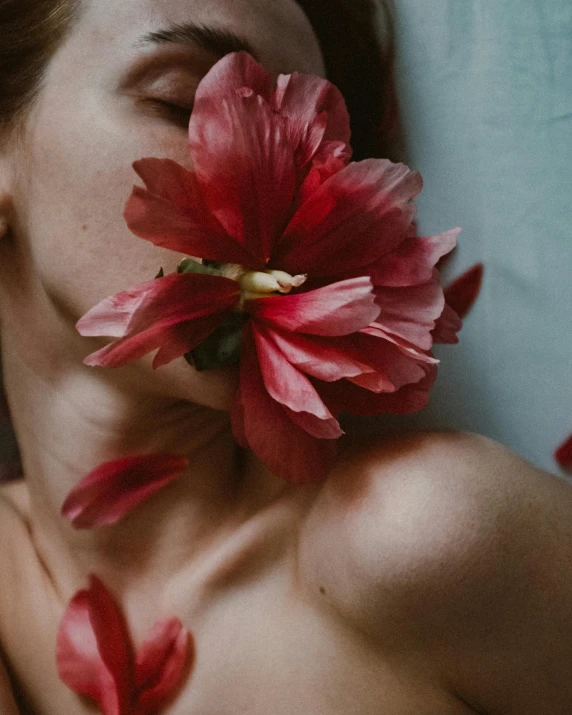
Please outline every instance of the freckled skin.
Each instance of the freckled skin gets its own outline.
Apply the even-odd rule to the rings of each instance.
[[[51,62],[22,143],[0,154],[0,207],[9,206],[10,240],[0,241],[0,311],[5,382],[27,478],[0,491],[0,651],[25,712],[34,715],[78,715],[95,711],[59,682],[54,657],[57,627],[68,602],[95,572],[120,602],[137,647],[158,618],[178,616],[193,634],[198,654],[188,681],[165,710],[166,715],[462,715],[490,710],[501,715],[563,715],[572,711],[565,688],[571,682],[572,623],[559,604],[570,603],[571,490],[480,438],[450,434],[395,438],[369,445],[346,441],[338,464],[325,484],[294,488],[278,480],[249,454],[237,454],[227,416],[236,385],[235,372],[197,373],[182,359],[153,372],[150,357],[120,370],[87,369],[81,361],[104,342],[80,337],[73,326],[99,300],[156,276],[160,266],[173,273],[182,257],[132,236],[122,218],[123,208],[137,178],[130,165],[144,156],[170,157],[191,169],[184,127],[145,103],[147,99],[192,100],[192,89],[217,59],[197,49],[135,47],[141,36],[186,21],[229,29],[248,39],[269,71],[325,74],[319,44],[299,6],[291,0],[86,0],[85,12]],[[74,531],[58,513],[69,491],[94,467],[122,456],[151,453],[186,454],[191,465],[186,473],[118,525],[95,533]],[[138,66],[167,56],[184,57],[184,67],[159,73],[151,83],[126,88],[126,78]],[[10,715],[6,679],[0,666],[0,712]]]

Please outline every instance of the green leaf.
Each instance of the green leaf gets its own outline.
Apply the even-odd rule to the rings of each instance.
[[[203,263],[202,264],[195,260],[190,258],[187,258],[182,261],[178,267],[177,273],[192,273],[196,274],[222,276],[221,271],[215,266]]]
[[[237,313],[230,316],[200,345],[185,356],[187,362],[200,371],[219,369],[239,364],[242,342],[242,331],[247,318],[243,314]]]

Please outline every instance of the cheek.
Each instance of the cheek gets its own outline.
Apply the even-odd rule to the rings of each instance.
[[[135,237],[128,229],[123,218],[123,211],[134,184],[141,182],[132,168],[132,162],[144,156],[170,157],[190,168],[185,133],[160,122],[123,115],[111,108],[102,107],[95,111],[65,109],[59,105],[57,115],[46,111],[48,96],[31,126],[28,155],[19,194],[16,200],[23,236],[29,247],[35,276],[49,293],[53,295],[78,317],[103,298],[154,277],[162,265],[166,272],[173,272],[182,256]]]

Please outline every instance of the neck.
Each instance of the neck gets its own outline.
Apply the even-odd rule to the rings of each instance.
[[[96,573],[117,592],[141,587],[141,583],[161,582],[185,568],[213,545],[231,535],[248,518],[276,499],[286,486],[237,449],[233,442],[228,414],[183,401],[122,391],[101,372],[87,369],[62,371],[66,379],[55,379],[20,359],[16,351],[4,350],[5,382],[30,495],[29,514],[31,529],[40,556],[61,591],[68,594],[85,585],[88,573]],[[95,467],[121,457],[156,453],[185,454],[190,466],[183,475],[138,508],[117,525],[93,531],[76,531],[60,515],[61,506],[70,490]]]

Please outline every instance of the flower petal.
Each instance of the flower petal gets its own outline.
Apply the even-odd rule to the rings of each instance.
[[[359,361],[354,354],[337,346],[331,341],[321,340],[317,338],[307,338],[298,334],[279,331],[266,327],[265,332],[275,343],[287,360],[303,372],[324,381],[329,382],[370,373],[375,374],[375,369],[369,365]]]
[[[165,283],[163,278],[147,282],[136,287],[105,299],[87,312],[76,324],[76,328],[81,336],[98,336],[123,337],[128,334],[130,324],[134,316],[153,296],[157,291],[169,286],[169,282]]]
[[[70,603],[59,628],[56,654],[59,676],[66,685],[79,694],[87,695],[97,701],[105,715],[131,715],[133,660],[125,621],[112,596],[96,576],[91,575],[89,589],[78,592]]]
[[[472,267],[458,278],[445,289],[445,298],[446,302],[457,314],[462,319],[466,316],[478,298],[482,285],[484,274],[484,267],[482,263],[478,263]]]
[[[207,207],[195,174],[169,159],[145,158],[134,163],[134,168],[148,188],[135,187],[123,213],[128,226],[134,234],[159,246],[192,256],[224,262],[247,263],[253,259],[248,252],[229,236]]]
[[[249,96],[227,95],[210,103],[203,101],[198,104],[193,112],[189,128],[190,147],[195,169],[207,206],[226,230],[253,258],[244,264],[263,268],[270,258],[274,244],[289,216],[296,189],[297,177],[293,151],[287,139],[283,118],[274,112],[262,98],[256,95]]]
[[[135,684],[138,694],[135,710],[136,715],[153,715],[165,707],[167,700],[172,697],[174,691],[179,684],[194,650],[190,634],[184,627],[180,620],[175,617],[155,624],[149,636],[143,645],[137,656],[135,670]]]
[[[359,277],[335,283],[309,292],[251,300],[245,303],[246,310],[252,314],[255,319],[268,323],[284,330],[322,336],[338,336],[345,335],[358,331],[373,322],[379,315],[380,310],[376,305],[371,282],[368,277]]]
[[[285,125],[289,141],[294,151],[298,153],[299,165],[304,165],[316,155],[327,142],[336,141],[348,146],[351,138],[349,114],[341,92],[329,81],[316,76],[297,73],[279,76],[274,88],[271,75],[246,51],[227,55],[214,66],[201,82],[195,96],[195,107],[201,109],[200,104],[204,101],[219,101],[221,96],[228,93],[236,93],[247,88],[264,99],[273,110],[288,120]]]
[[[124,339],[106,346],[83,360],[85,365],[113,368],[121,367],[137,360],[160,347],[161,351],[156,357],[154,366],[158,367],[192,350],[212,333],[224,319],[226,312],[234,307],[240,295],[238,283],[222,277],[194,274],[174,274],[150,282],[126,292],[106,299],[89,311],[77,324],[76,328],[83,336],[99,336],[112,332],[113,336],[124,334]]]
[[[239,287],[238,282],[222,277],[188,273],[190,274],[173,274],[147,282],[129,290],[104,299],[81,318],[75,327],[82,336],[99,336],[122,337],[134,334],[160,323],[182,322],[207,316],[233,306],[238,301]]]
[[[89,616],[97,639],[99,651],[103,661],[114,677],[120,697],[120,701],[126,704],[131,700],[131,688],[133,681],[133,660],[127,628],[123,615],[120,610],[112,595],[98,578],[92,574],[90,580]]]
[[[279,75],[273,100],[273,109],[288,119],[288,136],[293,147],[298,148],[299,162],[302,166],[311,161],[325,142],[337,141],[349,145],[351,137],[350,118],[344,98],[338,88],[326,79],[311,75],[306,75],[295,72],[289,75]]]
[[[444,310],[440,317],[436,320],[435,328],[432,332],[433,342],[443,344],[457,344],[459,340],[457,333],[463,328],[463,322],[454,310],[449,305],[445,304]]]
[[[438,365],[440,361],[427,352],[422,351],[415,346],[405,340],[386,331],[379,323],[375,322],[360,332],[382,338],[396,346],[406,357],[415,359],[416,361],[430,365]]]
[[[314,438],[304,429],[292,422],[284,408],[272,399],[265,388],[257,361],[256,352],[251,333],[248,327],[245,331],[241,369],[240,389],[236,399],[241,402],[242,410],[233,409],[233,421],[237,413],[241,412],[242,422],[240,426],[251,449],[269,468],[274,474],[286,480],[296,483],[307,483],[319,481],[327,476],[333,464],[337,450],[336,440]]]
[[[435,327],[436,322],[443,312],[445,303],[442,287],[439,282],[434,280],[421,285],[402,288],[376,288],[376,302],[380,306],[381,311],[378,321],[385,330],[409,342],[423,350],[431,349],[433,342],[431,334]]]
[[[422,182],[420,175],[402,164],[394,164],[387,160],[370,159],[351,164],[333,175],[308,197],[291,220],[273,256],[273,264],[292,274],[311,272],[313,277],[344,275],[353,270],[369,265],[394,249],[409,236],[415,213],[414,198],[421,192]]]
[[[89,616],[89,592],[84,590],[77,593],[68,606],[59,628],[57,639],[56,658],[59,677],[69,688],[78,694],[87,696],[98,702],[105,715],[122,715],[121,704],[114,679],[102,660],[98,648],[97,640]]]
[[[173,361],[187,354],[203,343],[223,322],[226,314],[222,312],[202,319],[194,320],[172,326],[165,334],[162,344],[153,361],[153,368],[156,369]]]
[[[564,469],[568,470],[572,470],[572,435],[555,451],[555,458],[559,465]]]
[[[230,53],[217,62],[201,81],[195,94],[195,108],[201,101],[218,101],[222,95],[246,88],[261,96],[270,104],[273,92],[272,79],[270,74],[248,53],[243,51],[235,53]]]
[[[427,406],[431,389],[437,376],[437,368],[429,365],[426,368],[426,376],[417,383],[406,385],[394,393],[387,393],[373,394],[346,380],[333,383],[323,383],[317,388],[332,411],[338,410],[361,416],[374,416],[384,414],[406,414],[422,410]]]
[[[378,392],[394,392],[407,384],[416,383],[423,379],[426,373],[425,360],[420,360],[413,355],[404,352],[397,346],[380,335],[376,335],[360,332],[359,334],[341,340],[351,340],[356,353],[360,355],[365,363],[371,365],[380,375],[384,376],[386,381],[391,387],[386,386],[381,390],[374,390]]]
[[[72,525],[77,529],[92,529],[115,524],[130,512],[180,475],[188,465],[186,458],[174,455],[149,455],[119,459],[102,465],[87,475],[69,494],[62,507],[62,516],[72,521]]]
[[[311,169],[306,176],[299,189],[293,207],[294,213],[296,213],[302,204],[310,198],[327,180],[346,167],[350,157],[349,151],[346,146],[340,142],[325,142],[320,150],[313,160]]]
[[[306,376],[289,363],[274,341],[262,330],[253,325],[252,330],[262,377],[265,386],[271,398],[288,409],[295,413],[308,413],[316,418],[311,423],[310,433],[317,437],[330,439],[340,437],[343,433],[336,420],[327,408]],[[305,416],[303,425],[295,418],[296,423],[301,426],[310,424],[309,420]]]
[[[183,323],[173,322],[167,323],[163,322],[133,336],[122,339],[110,344],[90,355],[84,361],[84,365],[107,368],[119,368],[136,361],[153,351],[159,348],[153,362],[153,368],[155,369],[191,351],[209,337],[225,318],[225,313],[220,313],[212,316],[208,316]]]
[[[454,249],[461,229],[457,228],[439,235],[431,237],[415,237],[407,239],[393,251],[385,255],[376,263],[369,268],[368,273],[372,278],[374,284],[387,287],[402,287],[420,284],[431,281],[434,268],[440,259]]]

